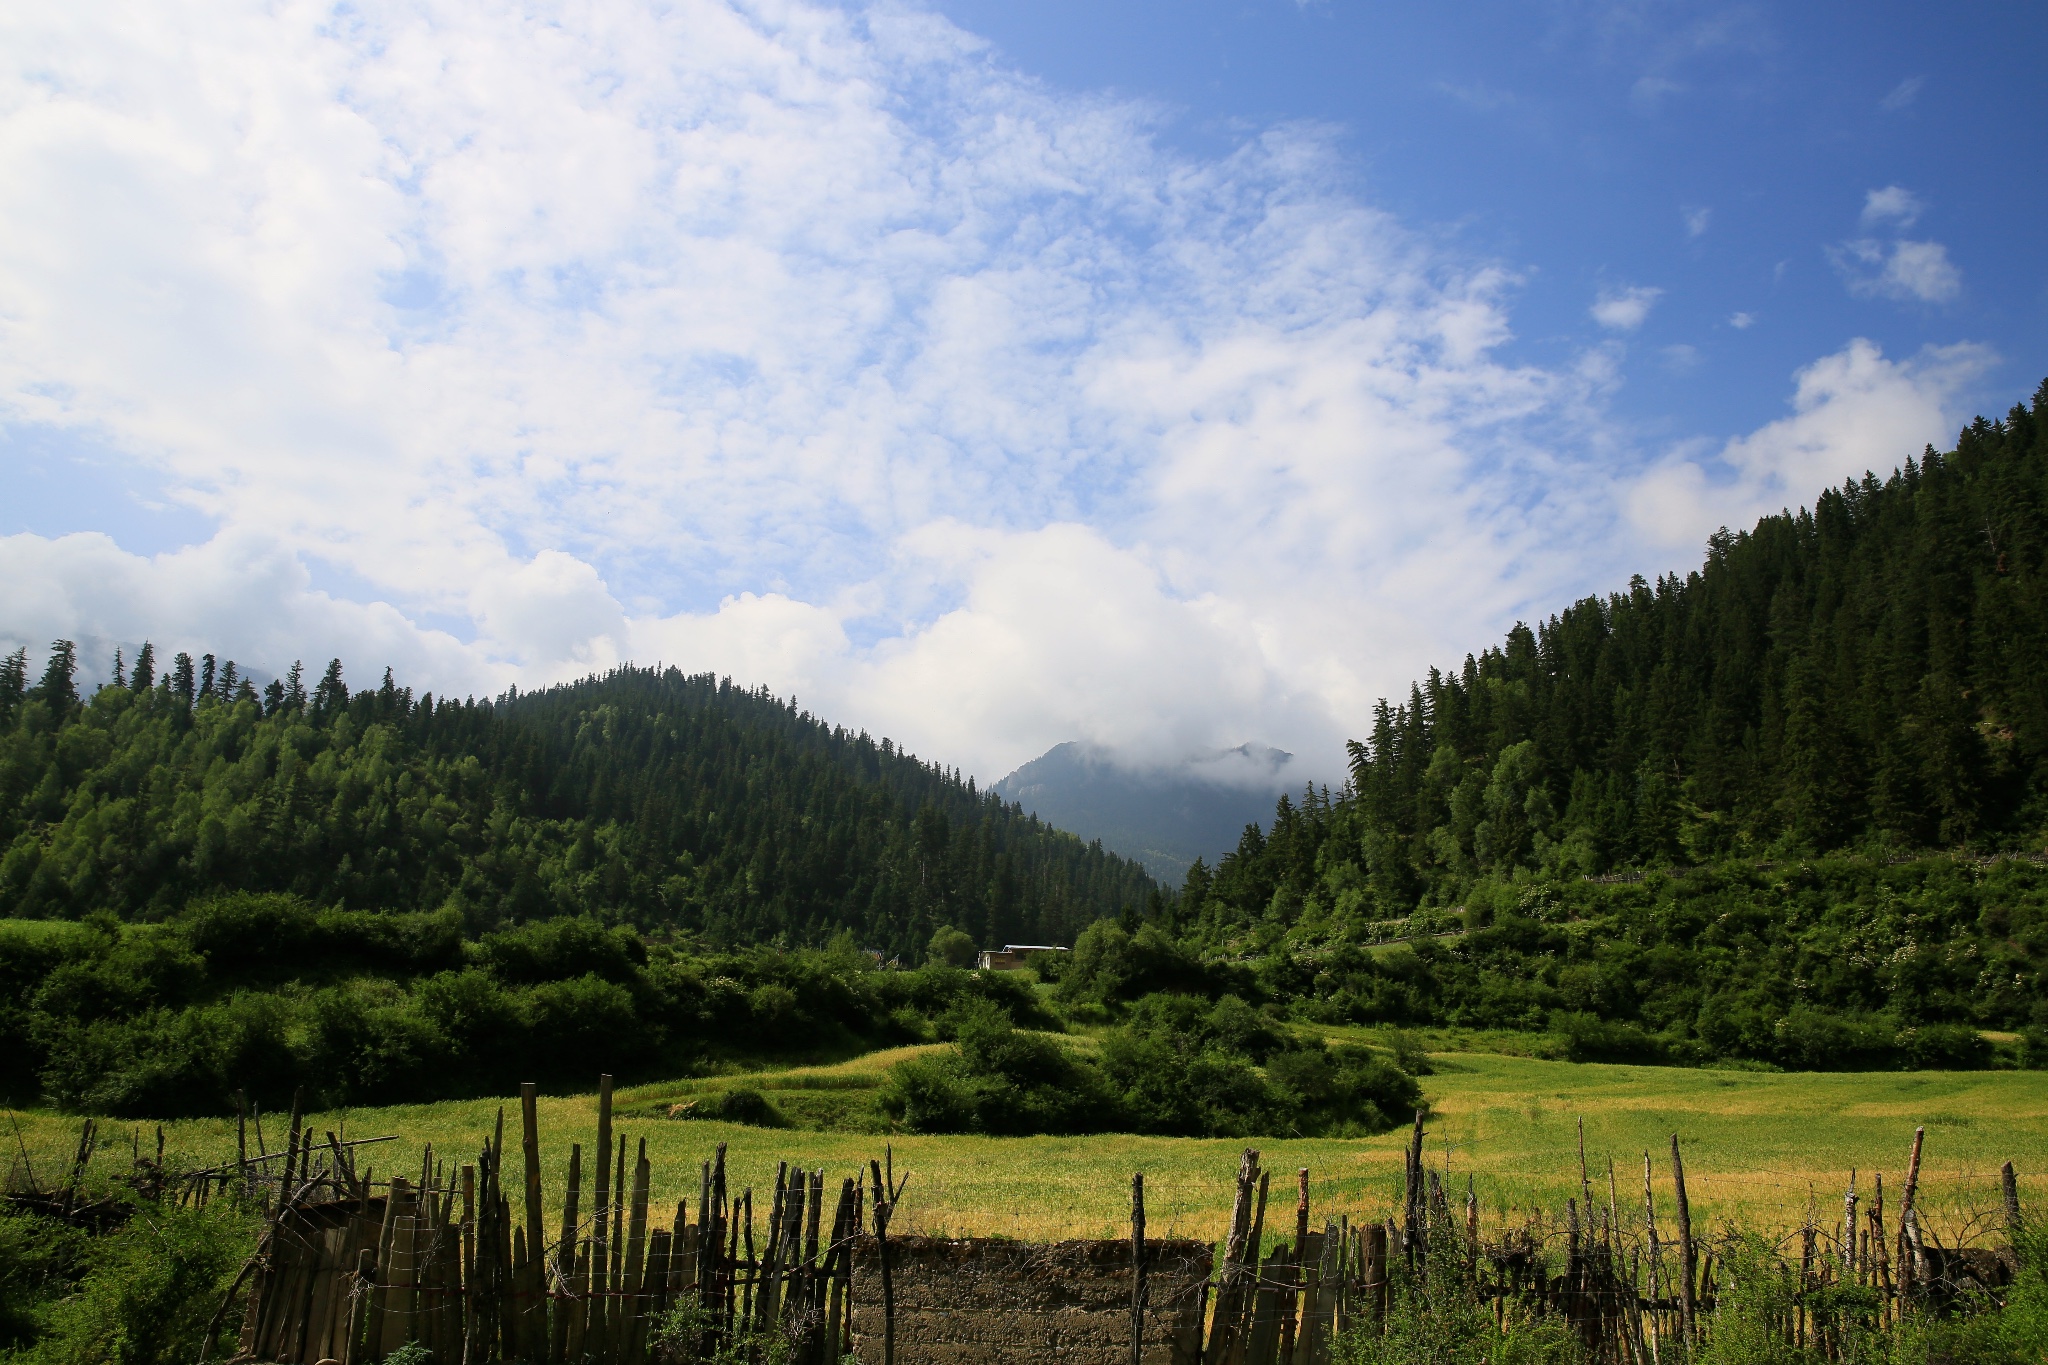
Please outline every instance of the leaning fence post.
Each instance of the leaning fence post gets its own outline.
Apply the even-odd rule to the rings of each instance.
[[[2022,1215],[2013,1163],[2008,1160],[2001,1166],[2001,1185],[2004,1213],[2008,1231],[2013,1236],[2017,1237],[2022,1230]]]
[[[887,1245],[887,1228],[894,1200],[879,1163],[871,1159],[870,1164],[875,1190],[874,1218],[883,1294],[884,1338],[884,1365],[894,1365],[895,1348],[893,1283]]]
[[[1205,1365],[1225,1365],[1235,1330],[1235,1301],[1238,1291],[1246,1240],[1250,1233],[1253,1193],[1257,1183],[1259,1153],[1254,1149],[1246,1149],[1241,1158],[1231,1224],[1225,1247],[1224,1261],[1214,1297],[1215,1306],[1203,1359]]]
[[[1681,1332],[1688,1345],[1695,1339],[1695,1289],[1696,1251],[1693,1239],[1688,1198],[1678,1136],[1674,1133],[1670,1139],[1676,1199],[1681,1270]]]
[[[1131,1365],[1141,1364],[1147,1287],[1146,1281],[1144,1183],[1142,1172],[1133,1174],[1132,1189],[1132,1244],[1133,1288],[1131,1310]]]
[[[1924,1127],[1916,1127],[1899,1217],[1898,1290],[1901,1311],[1917,1289],[1922,1270],[1916,1208],[1917,1187],[1925,1132]]]

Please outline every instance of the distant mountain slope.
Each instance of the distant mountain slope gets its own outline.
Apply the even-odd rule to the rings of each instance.
[[[459,909],[472,928],[573,913],[698,932],[716,944],[819,943],[846,927],[867,947],[919,954],[937,925],[951,923],[982,939],[1067,940],[1089,921],[1146,901],[1154,885],[1140,867],[1045,826],[949,771],[713,676],[627,667],[577,683],[491,701],[416,699],[386,675],[381,688],[350,693],[336,663],[317,687],[274,685],[265,696],[181,658],[162,680],[137,672],[81,701],[63,649],[32,688],[22,652],[0,663],[0,915],[75,917],[97,910],[161,919],[193,898],[225,890],[292,891],[316,906],[405,910]]]
[[[1213,862],[1235,847],[1248,824],[1261,824],[1272,817],[1276,799],[1286,787],[1282,772],[1292,756],[1282,751],[1249,745],[1194,757],[1177,770],[1144,773],[1118,766],[1101,752],[1071,741],[1059,745],[994,784],[991,791],[1056,827],[1088,839],[1100,839],[1106,848],[1142,863],[1153,876],[1178,884],[1197,857]]]
[[[1352,746],[1352,785],[1332,802],[1307,803],[1240,847],[1180,907],[1212,941],[1224,943],[1292,906],[1339,910],[1368,921],[1464,903],[1477,884],[1757,858],[1792,860],[1836,851],[2039,850],[2048,836],[2048,382],[2031,405],[1964,428],[1952,452],[1925,451],[1882,480],[1873,475],[1819,493],[1810,509],[1764,517],[1750,530],[1714,534],[1701,568],[1581,602],[1412,687],[1405,703],[1378,706],[1368,735]]]

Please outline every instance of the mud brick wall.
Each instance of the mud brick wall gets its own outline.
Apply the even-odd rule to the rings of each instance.
[[[1129,1241],[1073,1241],[1044,1245],[993,1239],[889,1238],[895,1305],[895,1357],[898,1365],[1129,1365],[1133,1276]],[[1204,1284],[1214,1260],[1211,1243],[1168,1239],[1147,1244],[1148,1309],[1144,1327],[1142,1365],[1197,1365]],[[854,1351],[861,1362],[881,1362],[883,1353],[883,1313],[880,1268],[875,1240],[865,1237],[854,1247]]]

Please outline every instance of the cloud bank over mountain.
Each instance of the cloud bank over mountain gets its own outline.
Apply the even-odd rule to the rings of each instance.
[[[1617,338],[1549,370],[1504,360],[1516,274],[1370,206],[1325,127],[1269,126],[1208,157],[1170,148],[1159,108],[1054,91],[1001,65],[974,36],[915,8],[761,4],[169,4],[16,8],[0,31],[0,423],[206,517],[211,537],[152,553],[106,533],[0,537],[0,636],[38,648],[53,635],[224,650],[265,671],[340,654],[361,683],[387,664],[418,686],[459,693],[549,682],[628,658],[732,674],[991,777],[1069,738],[1147,764],[1259,735],[1295,752],[1301,776],[1331,778],[1375,698],[1577,592],[1689,560],[1705,530],[1946,439],[1955,395],[1985,360],[1968,348],[1894,361],[1850,340],[1799,378],[1792,416],[1719,449],[1643,450],[1601,415]],[[1595,305],[1606,328],[1639,327],[1660,290],[1639,284]],[[1872,196],[1873,214],[1903,227],[1908,202]]]

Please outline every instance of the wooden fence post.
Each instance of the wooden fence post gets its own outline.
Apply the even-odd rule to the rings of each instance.
[[[1224,1261],[1215,1296],[1215,1307],[1202,1365],[1224,1365],[1230,1349],[1235,1325],[1235,1301],[1239,1290],[1246,1239],[1250,1232],[1253,1193],[1257,1183],[1259,1153],[1254,1149],[1246,1149],[1241,1158],[1230,1230],[1226,1240]]]
[[[1915,1293],[1924,1268],[1920,1263],[1920,1240],[1917,1227],[1916,1205],[1917,1187],[1925,1132],[1924,1127],[1917,1127],[1915,1133],[1900,1210],[1897,1254],[1899,1307],[1902,1311]]]
[[[884,1365],[894,1365],[895,1338],[893,1283],[887,1245],[887,1228],[893,1205],[889,1185],[884,1179],[880,1164],[870,1159],[870,1165],[874,1188],[874,1219],[883,1295],[884,1337]]]
[[[2016,1238],[2024,1228],[2014,1166],[2008,1159],[2001,1167],[2001,1188],[2003,1207],[2008,1233]]]
[[[1131,1365],[1141,1365],[1147,1288],[1146,1281],[1144,1182],[1142,1171],[1132,1175],[1132,1250],[1133,1284],[1131,1311]]]
[[[1692,1233],[1689,1204],[1678,1136],[1674,1133],[1670,1139],[1677,1209],[1681,1278],[1681,1332],[1689,1350],[1696,1337],[1696,1311],[1695,1298],[1696,1250]]]

